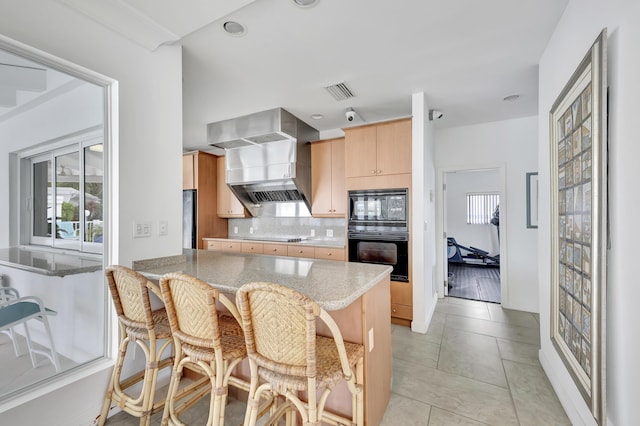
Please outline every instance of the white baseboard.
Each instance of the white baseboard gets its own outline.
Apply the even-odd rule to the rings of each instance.
[[[411,323],[411,331],[426,334],[434,313],[438,300],[438,294],[434,292],[432,299],[433,303],[428,307],[428,311],[424,323],[420,322],[420,323],[414,320]]]
[[[542,350],[539,350],[539,361],[549,380],[554,390],[572,425],[598,426],[587,406],[571,378],[566,370],[555,368],[554,364],[546,355]],[[611,422],[607,421],[607,426],[612,426]]]

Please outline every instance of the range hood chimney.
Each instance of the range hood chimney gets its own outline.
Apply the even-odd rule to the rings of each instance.
[[[311,155],[310,142],[319,138],[319,132],[282,108],[277,108],[228,120],[208,124],[207,129],[208,142],[212,146],[225,149],[225,177],[227,185],[253,216],[309,216],[311,207]]]

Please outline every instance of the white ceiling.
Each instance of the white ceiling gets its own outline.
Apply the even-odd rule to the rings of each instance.
[[[283,107],[322,132],[323,137],[338,136],[340,128],[411,115],[411,94],[424,91],[429,106],[445,113],[436,126],[455,126],[537,115],[537,63],[568,0],[321,0],[312,8],[300,8],[291,0],[194,0],[178,2],[171,0],[56,0],[75,9],[150,50],[168,43],[181,43],[183,48],[184,149],[208,149],[205,124],[276,107]],[[323,87],[344,81],[355,94],[354,98],[337,102]],[[221,29],[227,19],[243,23],[249,31],[242,37],[230,36]],[[345,118],[345,109],[353,107],[359,116],[351,124]],[[519,93],[519,100],[506,102],[503,97]],[[312,120],[311,114],[324,114],[324,120]]]

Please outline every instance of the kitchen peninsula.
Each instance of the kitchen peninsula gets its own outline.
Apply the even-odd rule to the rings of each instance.
[[[135,261],[133,267],[150,279],[156,280],[166,273],[179,272],[194,276],[209,283],[221,291],[233,295],[245,283],[257,281],[273,282],[287,286],[304,294],[318,302],[334,319],[341,330],[344,340],[364,344],[364,373],[365,424],[372,425],[380,424],[390,397],[391,371],[390,300],[390,266],[330,261],[319,259],[301,258],[229,252],[185,249],[182,256]],[[349,391],[339,385],[332,393],[327,402],[328,409],[348,414],[351,409],[350,399],[342,397]],[[325,334],[327,330],[318,328],[318,333]]]

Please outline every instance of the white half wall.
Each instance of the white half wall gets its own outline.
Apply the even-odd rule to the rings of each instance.
[[[537,145],[538,141],[537,116],[517,119],[435,130],[435,162],[440,180],[446,171],[503,168],[504,192],[501,197],[501,280],[504,287],[502,305],[507,308],[533,312],[538,312],[537,243],[537,229],[526,228],[526,173],[537,171]],[[438,282],[444,283],[442,258],[446,244],[442,236],[442,209],[438,208],[438,228],[435,233],[438,240]]]
[[[602,29],[606,27],[608,32],[609,134],[609,165],[608,170],[610,247],[607,253],[606,368],[607,425],[619,426],[637,424],[640,374],[640,323],[636,316],[640,299],[640,288],[636,269],[638,240],[637,223],[637,211],[640,206],[640,193],[637,186],[640,181],[640,146],[637,142],[640,89],[637,78],[640,74],[640,24],[640,3],[636,1],[614,0],[604,2],[596,0],[570,0],[568,5],[541,59],[539,69],[539,146],[538,153],[540,174],[539,245],[541,347],[540,358],[547,374],[572,422],[576,424],[595,425],[592,416],[551,343],[550,336],[550,255],[550,193],[549,112],[556,98]]]
[[[0,18],[0,31],[5,36],[117,80],[120,89],[116,96],[120,115],[113,118],[119,123],[118,146],[113,147],[116,154],[110,172],[118,184],[114,189],[116,210],[113,219],[120,225],[112,262],[130,266],[132,260],[181,254],[182,186],[182,54],[180,45],[163,46],[152,52],[146,50],[90,20],[58,2],[47,0],[24,0],[3,8]],[[90,425],[100,411],[110,371],[106,364],[85,377],[81,382],[65,379],[66,386],[0,414],[0,424]],[[133,238],[133,221],[151,222],[152,236],[148,238]],[[160,220],[168,221],[168,236],[158,236],[157,226]],[[0,192],[0,205],[6,200],[7,194]]]

